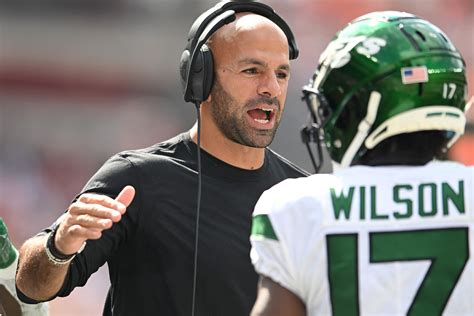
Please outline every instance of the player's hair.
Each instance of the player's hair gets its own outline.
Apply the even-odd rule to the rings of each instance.
[[[370,150],[368,150],[357,159],[352,162],[352,165],[367,165],[371,166],[388,165],[423,165],[434,159],[443,160],[447,159],[447,137],[444,135],[445,131],[432,130],[434,131],[421,131],[410,133],[399,134],[386,139]]]

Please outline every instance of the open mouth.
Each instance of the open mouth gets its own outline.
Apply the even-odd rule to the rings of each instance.
[[[262,107],[263,108],[258,108],[250,110],[247,112],[252,119],[256,122],[262,124],[268,124],[273,118],[275,114],[275,110],[270,108],[266,108]]]

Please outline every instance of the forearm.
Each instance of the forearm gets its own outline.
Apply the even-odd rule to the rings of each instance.
[[[48,258],[45,251],[45,243],[47,236],[36,236],[26,241],[20,250],[18,269],[16,277],[16,285],[21,292],[32,299],[40,301],[45,301],[56,295],[62,286],[69,268],[69,264],[57,265],[51,262]]]
[[[95,240],[101,238],[103,230],[111,228],[114,223],[119,221],[134,198],[135,190],[132,186],[125,186],[115,200],[107,196],[92,194],[82,194],[78,200],[70,205],[67,212],[59,219],[60,223],[55,228],[50,240],[47,255],[45,246],[48,235],[36,236],[26,241],[20,250],[18,270],[16,277],[16,285],[23,294],[32,299],[39,301],[49,300],[59,292],[63,284],[69,269],[71,257],[81,251],[86,240]],[[68,259],[59,257],[58,254],[68,257]],[[57,254],[52,254],[54,249]]]
[[[270,278],[262,275],[258,287],[257,299],[250,315],[253,316],[302,316],[306,315],[306,310],[304,302],[292,292]]]

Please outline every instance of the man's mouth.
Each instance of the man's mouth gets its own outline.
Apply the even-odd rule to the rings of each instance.
[[[270,108],[266,107],[260,107],[248,111],[249,116],[256,122],[262,124],[268,124],[273,118],[275,114],[275,109]]]

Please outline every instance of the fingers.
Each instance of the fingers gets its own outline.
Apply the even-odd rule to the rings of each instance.
[[[77,202],[79,202],[86,205],[98,205],[111,209],[118,211],[121,214],[125,213],[126,207],[124,204],[109,197],[108,196],[90,193],[86,193],[82,195],[81,195],[78,200]]]
[[[79,216],[85,214],[99,219],[101,218],[105,219],[109,219],[117,223],[121,218],[123,212],[125,212],[125,208],[121,203],[116,203],[121,205],[115,207],[111,206],[108,207],[103,205],[97,204],[93,204],[83,203],[81,200],[70,205],[69,209],[69,213],[74,216]],[[120,211],[116,209],[119,207]]]
[[[131,204],[135,195],[135,189],[131,186],[125,186],[115,199],[103,195],[88,193],[81,195],[76,202],[71,204],[65,217],[62,221],[57,233],[55,241],[57,248],[65,254],[72,253],[78,250],[84,241],[90,239],[97,239],[101,237],[103,230],[110,229],[114,223],[120,221],[122,216],[126,212],[126,208]]]
[[[112,219],[96,217],[88,214],[81,214],[76,216],[72,216],[68,218],[68,226],[77,225],[79,225],[83,227],[88,228],[100,230],[108,229],[112,226],[113,222]]]

